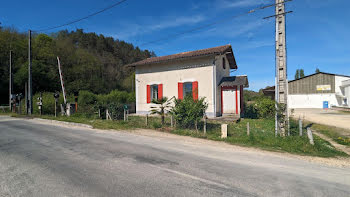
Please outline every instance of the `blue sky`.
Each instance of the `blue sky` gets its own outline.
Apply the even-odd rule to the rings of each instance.
[[[230,16],[246,12],[253,8],[273,3],[275,0],[178,0],[174,1],[166,0],[128,0],[123,4],[94,17],[53,31],[65,29],[71,30],[82,28],[86,32],[94,32],[126,41],[138,45],[219,20],[227,18],[226,22],[168,40],[143,46],[140,48],[152,50],[159,56],[228,44],[232,45],[239,68],[234,74],[240,75],[247,74],[250,82],[250,89],[257,90],[266,86],[274,84],[274,71],[275,61],[274,40],[275,28],[274,19],[265,20],[261,18],[274,14],[274,9],[270,8],[248,15],[230,20]],[[287,4],[287,9],[295,12],[287,16],[288,79],[293,79],[296,69],[303,68],[306,74],[313,74],[317,66],[322,71],[326,72],[350,75],[350,13],[348,9],[350,5],[350,0],[295,0]],[[5,1],[1,3],[0,12],[0,21],[3,26],[12,26],[21,31],[26,31],[30,29],[40,29],[53,26],[71,21],[113,4],[117,0],[62,0],[58,1],[22,0],[15,1]]]

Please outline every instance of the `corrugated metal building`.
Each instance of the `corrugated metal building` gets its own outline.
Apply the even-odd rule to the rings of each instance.
[[[349,103],[350,95],[350,76],[341,75],[321,72],[310,75],[304,77],[296,80],[289,81],[288,85],[289,89],[288,102],[289,108],[326,108],[334,106],[343,107],[350,107]],[[271,96],[274,94],[274,87],[270,87],[263,90],[264,94]]]

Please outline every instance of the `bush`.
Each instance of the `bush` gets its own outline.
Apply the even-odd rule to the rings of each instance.
[[[97,95],[96,95],[91,92],[84,90],[80,91],[79,90],[78,105],[78,112],[88,113],[92,113],[94,112],[94,108],[93,107],[95,104],[97,100]]]
[[[259,118],[273,118],[275,115],[276,110],[275,105],[275,101],[270,99],[271,98],[263,97],[261,98],[259,98],[255,103],[248,105],[244,107],[245,112],[245,117],[250,118],[254,118],[252,119]]]
[[[276,107],[275,106],[275,101],[269,98],[263,97],[265,98],[262,98],[258,99],[255,105],[256,110],[259,118],[271,118],[275,116]]]
[[[173,114],[176,121],[178,125],[182,127],[189,128],[195,126],[197,130],[197,125],[201,118],[203,118],[203,117],[208,106],[209,105],[205,102],[205,98],[200,98],[199,100],[195,100],[190,96],[186,96],[183,100],[177,99],[175,99],[175,106],[172,108],[171,113]]]

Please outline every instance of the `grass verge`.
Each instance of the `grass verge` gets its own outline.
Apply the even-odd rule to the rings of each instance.
[[[232,123],[228,125],[228,135],[227,139],[221,139],[221,126],[216,122],[207,122],[207,133],[205,134],[201,131],[196,131],[192,129],[174,128],[170,128],[170,118],[166,118],[166,124],[162,126],[160,118],[156,117],[149,117],[148,126],[145,123],[145,117],[135,116],[129,116],[129,121],[125,122],[121,120],[110,121],[98,119],[94,117],[81,114],[76,114],[70,117],[66,117],[60,116],[56,118],[53,116],[41,116],[39,118],[87,124],[99,129],[131,130],[132,129],[142,128],[147,129],[155,129],[159,131],[168,132],[175,134],[218,141],[223,141],[230,144],[238,145],[248,147],[253,147],[271,151],[284,152],[301,155],[325,157],[335,157],[339,156],[343,157],[348,156],[347,154],[334,148],[330,143],[314,135],[315,146],[310,144],[306,135],[298,136],[297,126],[296,122],[291,121],[291,136],[283,138],[274,136],[274,120],[270,119],[243,119],[237,123]],[[246,126],[249,121],[250,127],[250,135],[248,136],[246,132]],[[314,128],[320,131],[327,132],[327,129]],[[203,123],[199,123],[199,128],[203,128]],[[25,117],[23,116],[12,114],[12,116]]]
[[[320,124],[310,123],[312,129],[317,131],[331,138],[335,141],[340,144],[345,145],[350,147],[350,131],[349,131],[345,129],[329,126],[324,125]]]

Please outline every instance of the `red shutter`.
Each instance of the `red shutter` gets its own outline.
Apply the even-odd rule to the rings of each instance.
[[[183,99],[183,83],[180,83],[179,81],[178,86],[178,99]]]
[[[163,97],[163,84],[159,84],[158,87],[158,100],[162,99]]]
[[[198,100],[198,81],[194,81],[196,82],[192,82],[192,92],[193,96],[192,94],[194,100]]]
[[[147,103],[150,103],[151,101],[151,89],[150,85],[147,85],[147,91],[146,89],[147,93]]]

